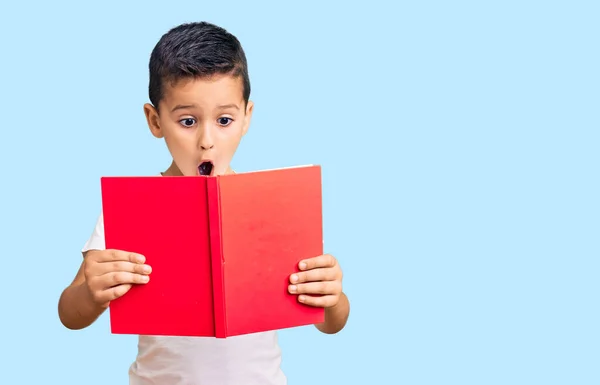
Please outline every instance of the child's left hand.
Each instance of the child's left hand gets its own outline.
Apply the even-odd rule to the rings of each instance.
[[[328,308],[337,305],[342,291],[342,272],[340,266],[335,258],[329,254],[325,254],[299,262],[299,266],[300,272],[292,274],[290,277],[291,284],[288,289],[291,294],[299,294],[298,299],[301,303],[312,306]]]

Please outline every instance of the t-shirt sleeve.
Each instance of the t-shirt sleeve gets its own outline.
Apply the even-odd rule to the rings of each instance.
[[[97,219],[96,225],[90,237],[85,244],[81,252],[85,252],[92,249],[99,250],[104,250],[105,248],[104,228],[103,217],[102,212]]]

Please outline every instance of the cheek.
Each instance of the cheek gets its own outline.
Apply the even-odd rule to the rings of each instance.
[[[194,135],[181,130],[178,132],[170,132],[168,136],[165,134],[165,143],[173,157],[180,161],[186,161],[186,159],[191,157],[195,155],[196,149]]]
[[[228,130],[223,130],[221,136],[221,140],[222,148],[227,150],[228,153],[235,151],[242,137],[242,126],[238,127],[232,127]]]
[[[174,126],[172,125],[167,125],[163,131],[164,133],[165,139],[169,141],[175,145],[183,146],[187,143],[193,143],[195,136],[195,131],[192,129],[182,129],[184,128]]]

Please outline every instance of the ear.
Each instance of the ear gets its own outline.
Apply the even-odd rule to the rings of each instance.
[[[159,116],[156,108],[152,105],[147,102],[144,106],[144,111],[147,121],[148,126],[153,136],[157,138],[163,138],[163,133],[160,127]]]
[[[250,100],[249,100],[246,107],[246,111],[243,124],[242,131],[242,136],[246,134],[250,125],[251,120],[252,116],[254,103]]]

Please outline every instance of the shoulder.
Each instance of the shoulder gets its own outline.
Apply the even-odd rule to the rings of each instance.
[[[85,243],[81,251],[85,255],[86,252],[92,249],[101,250],[105,249],[104,226],[103,213],[101,211],[97,218],[96,223],[92,232],[90,236]],[[162,176],[162,172],[154,175],[158,176]]]
[[[103,214],[100,213],[96,221],[96,223],[92,233],[84,245],[81,251],[84,255],[87,251],[92,249],[101,250],[105,249],[104,230]]]

